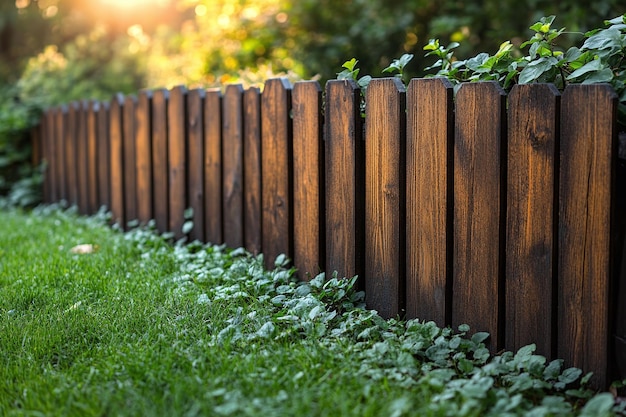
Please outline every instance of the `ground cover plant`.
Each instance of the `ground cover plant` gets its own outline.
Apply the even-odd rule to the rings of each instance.
[[[263,269],[262,257],[254,257],[242,250],[195,243],[174,245],[146,228],[124,233],[107,227],[105,214],[89,218],[78,217],[74,212],[45,206],[29,213],[13,209],[0,212],[3,228],[0,238],[0,416],[208,415],[483,416],[624,415],[624,407],[609,393],[595,393],[584,386],[590,375],[534,354],[534,345],[491,357],[484,343],[489,336],[481,332],[467,337],[468,327],[441,329],[431,322],[386,320],[363,308],[363,294],[354,289],[355,280],[320,275],[308,283],[297,282],[285,258],[280,256],[273,271]]]

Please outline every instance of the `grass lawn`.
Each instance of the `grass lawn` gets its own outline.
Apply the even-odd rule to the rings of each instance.
[[[0,416],[299,416],[528,416],[577,415],[594,416],[623,414],[623,405],[615,405],[611,393],[596,394],[583,387],[587,376],[577,369],[564,369],[560,360],[548,363],[530,347],[491,358],[483,343],[486,333],[464,338],[465,327],[456,332],[418,321],[383,320],[375,313],[362,308],[363,295],[353,289],[354,280],[320,276],[309,283],[297,283],[281,259],[274,271],[264,271],[261,260],[242,251],[198,244],[172,245],[147,230],[135,230],[125,234],[107,227],[102,217],[84,218],[52,208],[40,208],[29,214],[15,209],[0,211]],[[96,244],[94,253],[76,254],[71,251],[77,244]]]

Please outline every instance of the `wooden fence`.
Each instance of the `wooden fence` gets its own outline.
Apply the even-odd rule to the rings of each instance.
[[[489,331],[491,350],[514,349],[535,342],[541,355],[563,358],[567,364],[596,372],[596,384],[603,385],[610,376],[614,300],[610,297],[617,284],[613,256],[617,247],[615,221],[616,111],[617,97],[609,85],[569,86],[562,95],[551,84],[516,85],[509,95],[493,82],[464,84],[453,98],[453,87],[444,79],[413,79],[406,90],[396,78],[374,79],[367,90],[367,116],[361,117],[359,86],[350,81],[328,81],[324,101],[318,82],[299,82],[292,86],[282,78],[269,80],[262,91],[231,84],[222,92],[177,87],[170,90],[142,91],[136,96],[116,96],[109,102],[77,102],[46,111],[41,124],[42,156],[47,162],[45,202],[66,200],[87,215],[105,204],[122,226],[134,218],[143,223],[154,218],[158,229],[183,237],[184,209],[193,208],[191,238],[262,252],[269,267],[280,252],[289,255],[305,280],[321,271],[338,271],[341,276],[359,275],[368,306],[389,317],[398,315],[436,321],[439,325],[469,324],[474,331]]]

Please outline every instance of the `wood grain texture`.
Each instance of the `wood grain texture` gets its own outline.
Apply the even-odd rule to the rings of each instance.
[[[110,190],[112,221],[125,228],[126,222],[124,196],[125,198],[124,163],[123,128],[123,109],[124,97],[120,94],[113,96],[110,106],[110,123],[109,127],[110,139],[110,173],[111,177]]]
[[[362,139],[362,123],[360,113],[360,90],[354,81],[332,80],[326,84],[325,126],[326,206],[326,273],[337,271],[340,276],[352,277],[358,274],[363,280],[364,224],[364,143]]]
[[[533,343],[537,345],[537,353],[549,359],[553,358],[552,345],[555,336],[553,326],[556,304],[553,295],[555,264],[555,220],[556,216],[555,185],[555,168],[557,160],[556,148],[558,137],[558,129],[560,94],[553,85],[543,84],[515,85],[509,96],[508,123],[507,221],[506,238],[506,323],[505,346],[507,350],[517,351],[520,347]]]
[[[58,161],[56,157],[56,148],[57,144],[56,129],[55,125],[56,121],[56,108],[51,108],[46,111],[41,121],[41,135],[40,142],[41,146],[42,158],[46,165],[44,176],[43,191],[43,199],[44,203],[50,203],[59,201],[58,190],[58,184],[57,167]]]
[[[293,129],[294,199],[294,264],[298,270],[298,275],[301,279],[308,280],[316,276],[322,269],[325,264],[324,250],[325,246],[324,202],[324,145],[322,133],[323,124],[322,119],[322,91],[318,82],[314,81],[299,82],[294,85],[292,96],[293,111]]]
[[[205,203],[205,237],[208,243],[219,244],[223,243],[222,183],[222,96],[219,90],[215,90],[206,92],[204,117],[205,129],[205,150],[204,169],[205,189],[204,193]]]
[[[97,113],[97,139],[98,169],[98,209],[103,206],[110,210],[111,206],[110,193],[111,195],[110,168],[110,146],[109,131],[110,127],[109,118],[109,102],[100,102],[99,110]]]
[[[124,192],[125,222],[137,220],[138,216],[137,207],[138,194],[137,193],[137,177],[136,154],[136,119],[137,97],[133,95],[127,95],[124,100],[123,135],[123,143],[124,149],[123,153],[124,163]]]
[[[609,85],[570,85],[565,89],[562,98],[560,156],[558,281],[559,287],[558,356],[564,359],[567,365],[594,371],[593,384],[597,387],[604,387],[607,382],[609,327],[610,244],[612,235],[611,220],[613,204],[617,133],[616,128],[617,96]]]
[[[153,189],[152,178],[153,174],[152,153],[152,126],[153,122],[152,101],[152,92],[147,90],[143,90],[138,95],[135,115],[136,143],[135,153],[137,205],[136,210],[137,218],[141,224],[145,224],[153,218]]]
[[[504,212],[502,206],[503,166],[501,157],[505,111],[505,93],[495,82],[464,84],[457,93],[456,107],[454,157],[454,234],[453,257],[453,296],[452,325],[469,324],[473,331],[487,331],[491,334],[490,347],[494,352],[501,343],[500,325],[503,324],[501,301],[503,262],[501,255],[504,225],[502,219]]]
[[[189,236],[190,240],[205,241],[204,208],[204,111],[205,89],[193,89],[188,92],[187,99],[188,115],[187,113],[188,147],[188,190],[189,206],[193,211],[193,228],[190,232]]]
[[[450,324],[452,277],[452,256],[453,148],[454,138],[453,87],[449,81],[441,78],[415,79],[410,82],[407,93],[406,196],[406,309],[407,317],[434,321],[441,327]]]
[[[98,168],[99,162],[97,144],[97,114],[100,108],[100,103],[96,101],[89,101],[87,109],[87,176],[88,188],[87,209],[87,213],[91,214],[96,213],[99,207],[98,200]]]
[[[170,89],[170,94],[168,108],[168,155],[169,177],[169,221],[168,230],[172,232],[177,240],[183,237],[183,226],[185,222],[184,214],[187,207],[187,183],[186,179],[187,161],[186,102],[187,89],[183,86],[177,86]]]
[[[153,214],[157,230],[161,232],[167,232],[169,225],[169,193],[168,140],[169,126],[168,118],[169,91],[164,89],[153,90],[152,105],[152,113],[153,117],[152,132],[152,153],[153,175]]]
[[[76,166],[77,198],[77,202],[79,213],[84,214],[88,213],[89,182],[88,179],[88,163],[87,124],[87,119],[88,103],[85,101],[77,102],[77,125],[76,148]]]
[[[70,206],[78,204],[78,184],[77,180],[78,174],[78,165],[77,160],[78,156],[77,149],[78,145],[77,140],[78,132],[79,106],[78,102],[73,102],[68,105],[68,117],[66,123],[65,139],[66,185],[68,192],[68,203]]]
[[[66,133],[68,117],[68,109],[66,105],[61,105],[57,110],[55,116],[55,137],[56,141],[55,154],[57,162],[56,166],[57,190],[57,196],[59,201],[68,201],[67,177],[66,162],[65,158],[66,154]]]
[[[261,101],[262,125],[262,214],[263,239],[262,243],[266,268],[273,268],[277,256],[282,253],[291,258],[293,245],[292,208],[291,182],[292,178],[292,127],[289,115],[291,107],[291,84],[285,79],[271,79],[266,82]]]
[[[384,319],[404,315],[405,299],[405,207],[405,135],[406,101],[404,85],[397,77],[372,80],[367,89],[367,108],[365,138],[365,192],[367,197],[365,207],[365,251],[366,303],[368,307],[377,311]]]
[[[244,187],[243,136],[243,87],[239,84],[227,86],[223,97],[222,146],[222,182],[223,226],[224,240],[227,246],[234,248],[244,246],[244,196],[243,191]]]
[[[262,184],[261,161],[261,107],[260,90],[254,86],[244,92],[243,102],[244,126],[244,234],[244,244],[247,250],[256,255],[262,252],[262,223],[261,190]]]

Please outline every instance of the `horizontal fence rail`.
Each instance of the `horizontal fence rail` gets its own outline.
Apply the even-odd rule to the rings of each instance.
[[[616,95],[608,85],[568,86],[562,95],[552,84],[516,85],[508,95],[494,82],[463,84],[454,97],[452,85],[445,79],[413,79],[406,89],[397,78],[374,79],[367,90],[365,119],[361,115],[361,92],[354,81],[328,81],[323,102],[320,84],[310,81],[291,84],[282,78],[269,80],[262,91],[230,84],[223,92],[180,87],[115,96],[110,102],[77,102],[50,109],[44,114],[38,135],[47,167],[44,188],[45,202],[67,201],[87,215],[106,205],[119,225],[154,219],[157,229],[196,240],[245,248],[256,254],[263,252],[268,268],[282,252],[290,257],[304,280],[322,271],[336,271],[343,276],[359,275],[369,308],[377,309],[384,317],[400,316],[434,321],[441,326],[468,323],[474,331],[489,331],[491,352],[536,343],[538,353],[595,372],[595,383],[602,386],[610,378],[611,296],[617,281],[614,273],[616,184],[615,175],[617,156]]]

